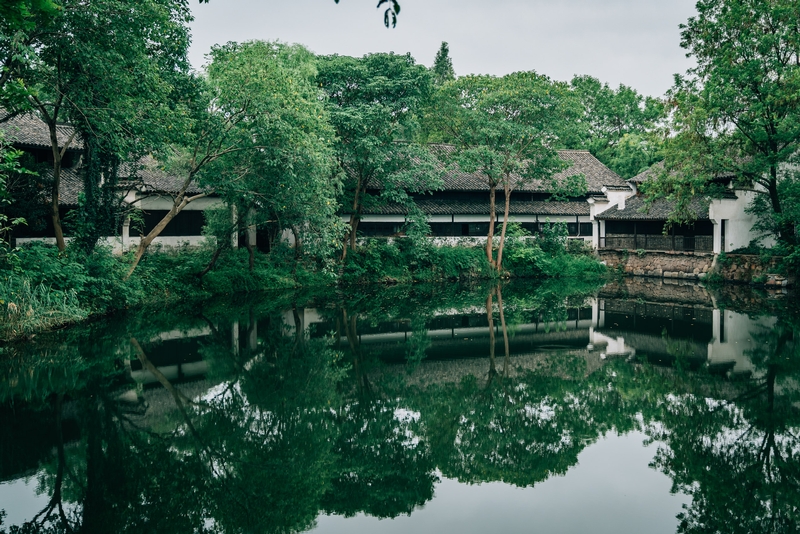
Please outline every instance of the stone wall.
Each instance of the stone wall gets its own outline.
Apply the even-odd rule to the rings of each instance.
[[[609,269],[618,270],[628,275],[673,279],[701,280],[713,272],[727,282],[758,285],[764,285],[768,287],[786,287],[795,283],[795,275],[779,275],[781,258],[775,257],[764,259],[757,255],[737,254],[724,254],[717,257],[711,253],[667,251],[648,251],[600,250],[598,254],[601,261],[605,262]]]
[[[684,279],[702,279],[712,269],[714,262],[714,253],[699,253],[672,251],[644,251],[598,250],[599,258],[611,269],[618,269],[629,275]]]
[[[774,257],[763,259],[759,255],[738,254],[725,254],[718,257],[717,272],[727,281],[743,283],[764,284],[770,286],[787,286],[792,282],[787,277],[777,274],[780,270],[779,265],[782,258]]]
[[[694,281],[675,279],[665,279],[641,277],[627,277],[610,281],[600,291],[598,297],[606,299],[630,299],[653,303],[666,303],[710,307],[714,307],[714,298],[708,289]]]

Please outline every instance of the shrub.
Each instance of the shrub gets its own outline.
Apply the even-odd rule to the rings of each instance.
[[[76,292],[70,289],[63,291],[41,284],[32,284],[30,280],[13,274],[0,278],[0,338],[10,338],[29,335],[38,331],[52,328],[84,319],[90,314],[80,305]]]

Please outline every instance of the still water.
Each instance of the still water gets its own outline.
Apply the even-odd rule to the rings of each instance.
[[[709,289],[695,285],[629,279],[598,287],[570,283],[485,286],[404,286],[261,295],[237,302],[214,302],[201,307],[132,313],[0,348],[0,532],[301,532],[332,533],[551,532],[556,533],[797,532],[800,509],[800,358],[795,335],[800,333],[800,311],[792,295],[759,293],[740,288]]]

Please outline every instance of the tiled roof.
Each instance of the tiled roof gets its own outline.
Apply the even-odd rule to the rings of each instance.
[[[600,193],[604,187],[610,189],[629,190],[630,186],[619,176],[603,164],[589,152],[584,150],[559,150],[558,154],[562,159],[571,164],[568,168],[555,175],[554,179],[561,180],[581,173],[585,176],[589,193]],[[458,169],[448,171],[444,177],[444,191],[485,191],[489,189],[483,177],[476,173],[466,173]],[[521,191],[543,193],[549,192],[549,188],[540,180],[527,182],[515,190]],[[452,145],[434,145],[434,150],[438,152],[445,158],[456,150]]]
[[[619,210],[612,206],[611,208],[601,213],[596,215],[596,219],[603,220],[667,220],[675,208],[675,202],[662,198],[655,200],[648,206],[642,196],[635,196],[626,200],[626,205],[624,209]],[[709,220],[709,215],[708,208],[711,199],[693,198],[688,207],[689,211],[694,215],[697,220]]]
[[[654,164],[646,170],[631,178],[627,181],[636,184],[640,184],[656,178],[664,171],[665,163],[663,160]],[[715,180],[720,181],[729,180],[736,177],[735,173],[729,172],[723,172],[715,175]]]
[[[628,180],[630,182],[636,184],[642,183],[647,181],[657,176],[664,168],[664,160],[653,165],[644,171],[633,177]]]
[[[24,146],[40,148],[51,148],[49,129],[41,119],[33,113],[19,115],[0,123],[0,128],[12,143]],[[75,131],[73,127],[65,125],[57,125],[58,146],[62,148]],[[70,150],[79,150],[83,149],[83,142],[76,134],[69,146]],[[0,115],[4,115],[4,111],[0,110]]]
[[[134,189],[146,193],[155,194],[160,193],[169,195],[177,192],[183,184],[183,180],[179,177],[168,174],[159,166],[155,160],[148,156],[139,161],[139,165],[125,164],[121,167],[119,184],[121,194]],[[82,167],[62,169],[59,193],[61,205],[73,206],[77,205],[79,193],[83,191],[83,184]],[[188,195],[202,193],[202,189],[192,183],[187,190]],[[45,178],[52,179],[52,169],[43,172]],[[136,175],[132,176],[135,170]]]
[[[575,201],[523,201],[515,202],[512,197],[509,211],[510,215],[583,215],[588,216],[590,206],[585,200]],[[427,215],[486,215],[490,212],[488,198],[485,202],[429,198],[415,200],[418,207]],[[392,204],[364,211],[363,215],[406,215],[407,211],[404,206],[397,204]],[[504,208],[502,201],[496,207],[496,214],[502,218]]]
[[[183,186],[184,178],[170,174],[155,159],[150,156],[146,156],[138,161],[137,164],[123,164],[120,170],[120,176],[125,177],[127,182],[135,186],[143,192],[150,193],[164,193],[168,194],[175,193]],[[190,194],[196,194],[202,192],[202,189],[193,182],[186,191]]]
[[[78,194],[83,191],[83,182],[82,175],[78,169],[74,168],[62,169],[59,191],[59,200],[60,204],[68,206],[78,206]],[[51,196],[48,191],[47,198],[50,200]],[[52,170],[50,170],[50,176],[52,176]]]

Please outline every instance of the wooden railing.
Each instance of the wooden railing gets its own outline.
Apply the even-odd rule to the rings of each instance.
[[[651,234],[644,234],[632,235],[609,235],[600,238],[600,248],[637,250],[684,251],[713,252],[713,236],[690,236]]]

